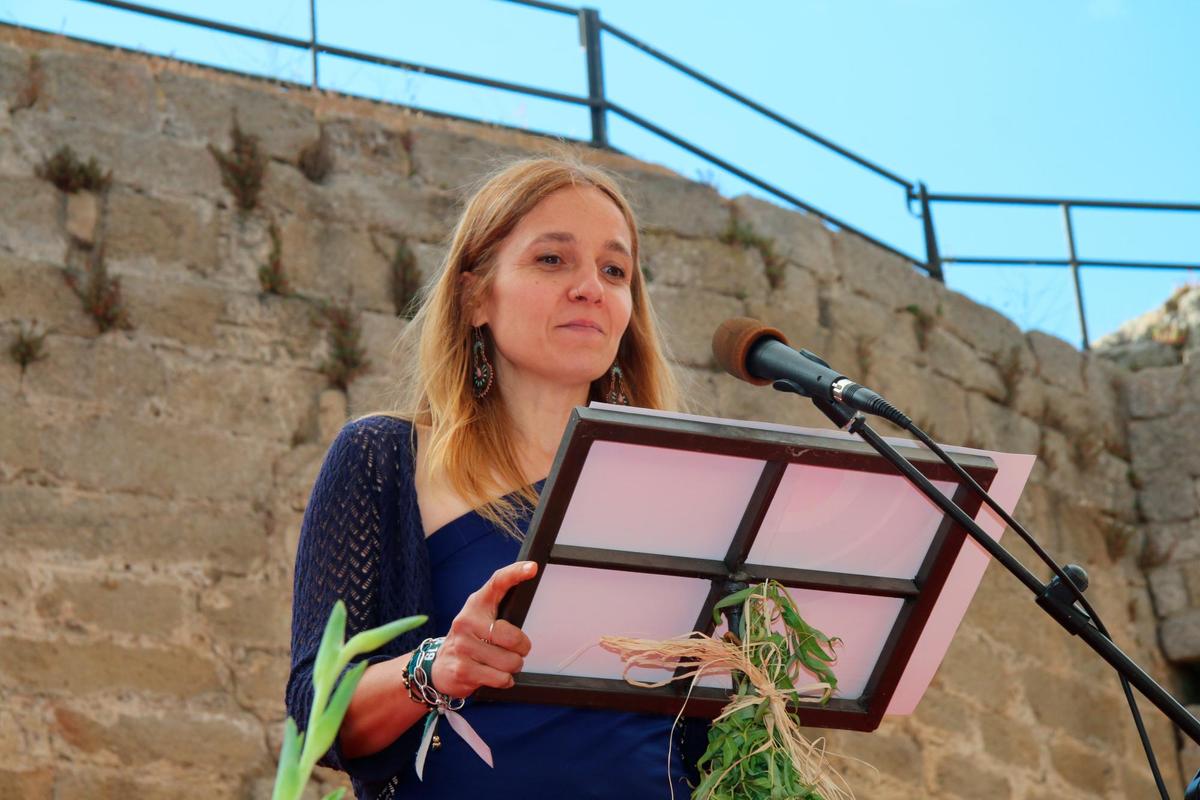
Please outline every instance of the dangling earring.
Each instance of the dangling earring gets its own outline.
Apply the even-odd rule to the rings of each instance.
[[[608,386],[606,394],[606,399],[609,404],[625,405],[629,405],[630,402],[625,390],[623,372],[618,362],[614,362],[609,372],[608,381]]]
[[[484,341],[479,327],[475,327],[472,348],[472,361],[471,378],[473,394],[476,399],[482,399],[487,396],[491,389],[494,381],[494,368],[487,355]]]

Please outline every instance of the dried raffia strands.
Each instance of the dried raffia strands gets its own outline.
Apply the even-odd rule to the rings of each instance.
[[[810,741],[803,735],[794,715],[788,711],[788,703],[824,704],[837,686],[829,665],[834,659],[830,647],[837,642],[804,623],[782,587],[772,581],[734,593],[717,604],[714,617],[731,604],[743,603],[742,639],[720,640],[696,631],[666,640],[653,640],[608,636],[601,638],[600,646],[620,656],[625,663],[624,678],[631,685],[653,689],[682,679],[694,683],[705,674],[729,671],[734,677],[735,694],[713,721],[713,730],[736,723],[744,729],[736,735],[710,736],[710,747],[699,763],[711,765],[693,794],[694,800],[722,800],[726,798],[803,798],[813,800],[854,800],[853,791],[827,759],[823,739]],[[641,667],[675,669],[682,664],[684,669],[663,681],[642,681],[630,676],[630,670]],[[776,772],[779,759],[789,762],[795,776]],[[760,768],[759,774],[749,777],[745,771],[751,764]],[[800,684],[809,672],[821,680]],[[782,619],[784,633],[771,629]],[[762,761],[764,755],[768,772],[761,774]],[[746,735],[744,731],[753,729],[756,735]]]

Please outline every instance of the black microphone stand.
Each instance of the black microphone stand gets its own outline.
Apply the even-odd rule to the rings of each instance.
[[[1072,564],[1060,571],[1075,587],[1066,586],[1058,576],[1048,584],[1043,583],[997,541],[985,533],[971,517],[939,490],[910,462],[871,428],[864,417],[842,404],[814,395],[813,404],[839,428],[856,434],[908,479],[913,485],[965,530],[967,534],[1033,593],[1036,603],[1069,632],[1079,637],[1126,680],[1134,686],[1195,743],[1200,744],[1200,722],[1094,625],[1092,617],[1075,605],[1075,597],[1087,588],[1087,575],[1081,568]],[[774,387],[778,390],[808,396],[797,384],[788,380],[775,380]],[[1187,787],[1184,800],[1200,800],[1200,771]],[[1160,791],[1166,793],[1152,761]],[[1149,744],[1143,734],[1143,742],[1148,748]]]

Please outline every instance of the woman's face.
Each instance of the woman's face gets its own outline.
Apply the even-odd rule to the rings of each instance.
[[[473,325],[488,324],[495,346],[497,378],[501,385],[518,379],[582,388],[609,370],[631,316],[632,236],[620,209],[604,194],[590,185],[560,189],[539,202],[502,242],[498,250],[491,290],[474,314]]]

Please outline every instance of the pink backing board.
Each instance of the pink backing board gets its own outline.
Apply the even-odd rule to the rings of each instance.
[[[599,441],[592,445],[556,541],[562,544],[721,559],[764,466],[758,460]],[[941,519],[941,512],[900,475],[855,473],[806,465],[789,465],[750,554],[749,562],[912,579]],[[662,639],[689,631],[709,589],[707,580],[666,577],[550,564],[523,626],[535,645],[524,666],[533,673],[619,678],[624,668],[617,657],[595,645],[603,634]],[[800,611],[813,626],[844,640],[838,659],[839,697],[853,698],[860,695],[901,607],[900,599],[792,589]],[[967,540],[886,711],[894,716],[911,713],[937,670],[990,560],[982,546]],[[1015,507],[1035,457],[947,446],[949,452],[989,456],[999,468],[989,492],[1009,513]],[[593,403],[593,408],[851,440],[858,438],[843,432],[675,414]],[[985,507],[976,518],[985,532],[999,540],[1003,521]],[[645,669],[630,674],[645,681],[669,677],[669,671]],[[711,675],[701,684],[728,688],[728,675]],[[902,452],[917,446],[909,440],[887,439]],[[938,481],[938,489],[950,491],[954,485]],[[888,537],[889,528],[906,535]]]

